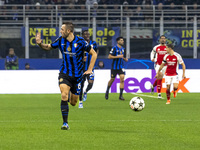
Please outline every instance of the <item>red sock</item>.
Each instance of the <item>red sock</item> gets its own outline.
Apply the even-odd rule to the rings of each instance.
[[[157,86],[157,78],[154,82],[153,87]]]
[[[170,90],[166,90],[167,101],[168,100],[170,100]]]
[[[157,87],[158,93],[161,93],[162,85],[162,78],[161,80],[157,80]]]

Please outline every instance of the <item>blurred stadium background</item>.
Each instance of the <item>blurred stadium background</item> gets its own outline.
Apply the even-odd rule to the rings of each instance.
[[[7,150],[12,149],[44,149],[48,150],[63,149],[91,149],[120,150],[124,149],[128,150],[139,149],[169,149],[178,150],[199,149],[200,145],[200,140],[198,131],[200,130],[199,109],[200,105],[199,96],[200,91],[199,87],[200,65],[199,56],[200,32],[200,0],[0,0],[0,115],[0,149]],[[69,132],[64,132],[59,129],[62,121],[60,115],[60,93],[57,82],[58,71],[62,62],[61,56],[58,49],[47,52],[40,49],[35,43],[35,33],[41,30],[44,43],[49,43],[55,40],[59,35],[59,30],[63,21],[72,21],[75,25],[75,34],[81,35],[82,30],[88,29],[92,39],[97,41],[99,53],[96,65],[94,86],[88,95],[88,99],[84,104],[84,109],[80,109],[70,106],[70,110],[69,123],[71,128]],[[163,34],[167,37],[167,42],[175,44],[175,50],[182,55],[187,68],[185,80],[181,80],[182,70],[180,70],[180,82],[178,97],[174,100],[172,97],[172,104],[165,106],[166,98],[164,93],[162,95],[164,99],[158,101],[156,95],[150,95],[150,83],[154,82],[155,71],[153,69],[154,63],[149,60],[150,53],[152,49],[158,42],[159,36]],[[117,36],[123,36],[125,39],[126,57],[131,58],[125,64],[126,72],[124,93],[125,101],[123,102],[118,100],[119,84],[119,78],[117,77],[111,88],[111,94],[108,101],[104,100],[104,94],[110,74],[111,60],[107,59],[111,47],[115,45],[115,40]],[[4,64],[10,48],[14,48],[16,54],[19,58],[19,70],[5,70]],[[141,96],[145,101],[146,105],[144,110],[140,113],[132,112],[128,104],[130,99],[135,96]],[[26,62],[30,64],[32,70],[24,70]],[[99,68],[98,64],[99,60],[104,62],[104,68]],[[165,84],[163,84],[163,93],[165,90]]]
[[[93,40],[96,39],[99,49],[99,54],[98,58],[107,58],[110,48],[116,43],[112,41],[118,36],[122,36],[126,39],[125,46],[128,52],[128,57],[138,59],[149,59],[149,54],[153,46],[157,44],[159,35],[164,33],[167,37],[167,42],[176,45],[176,50],[185,58],[199,58],[198,54],[194,53],[194,46],[199,50],[199,36],[197,36],[197,44],[195,44],[193,33],[194,26],[199,27],[200,13],[199,7],[200,1],[196,0],[191,1],[187,0],[115,0],[39,0],[0,0],[0,46],[1,44],[0,56],[3,60],[8,53],[9,48],[13,47],[17,56],[20,58],[40,58],[60,58],[58,50],[56,50],[49,52],[41,51],[35,44],[34,36],[36,31],[40,30],[43,34],[44,43],[49,43],[59,36],[59,27],[63,21],[72,21],[76,27],[76,34],[80,35],[83,28],[89,28]],[[199,35],[199,30],[195,30],[196,34]],[[96,33],[92,32],[96,29]]]

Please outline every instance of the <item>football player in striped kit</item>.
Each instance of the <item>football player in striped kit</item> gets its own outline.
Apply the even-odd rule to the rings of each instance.
[[[128,59],[124,57],[124,50],[126,50],[122,47],[124,43],[124,41],[123,37],[119,37],[115,40],[117,41],[117,45],[112,48],[108,57],[109,59],[113,59],[111,71],[111,78],[108,83],[107,88],[105,95],[105,99],[107,100],[109,96],[109,90],[111,86],[114,81],[117,74],[119,75],[120,79],[120,93],[119,100],[125,100],[123,96],[124,85],[124,81],[125,73],[123,61],[128,61]]]
[[[56,39],[53,43],[49,44],[43,44],[42,41],[41,37],[41,33],[37,33],[36,36],[36,42],[40,48],[44,49],[45,50],[50,50],[58,48],[62,54],[63,58],[63,62],[60,68],[59,78],[58,76],[59,81],[59,85],[61,93],[61,106],[60,108],[62,113],[63,123],[62,127],[60,128],[63,130],[67,130],[69,129],[68,120],[68,115],[69,111],[68,100],[69,93],[71,93],[70,95],[70,99],[69,101],[72,106],[75,106],[78,100],[81,89],[81,85],[82,79],[84,74],[92,74],[92,72],[97,56],[96,52],[91,47],[82,37],[77,37],[79,36],[74,35],[74,27],[73,23],[69,22],[64,22],[60,29],[61,36]],[[87,71],[83,72],[83,62],[84,52],[87,51],[92,57]]]
[[[94,73],[94,69],[93,67],[93,72],[92,74],[88,74],[83,76],[83,80],[81,84],[81,90],[79,98],[79,108],[83,108],[83,101],[86,101],[87,97],[87,93],[93,86],[95,76]],[[82,32],[82,36],[87,43],[97,52],[98,55],[97,44],[95,41],[90,40],[90,34],[87,29]],[[91,60],[91,55],[87,52],[85,52],[84,61],[83,59],[84,63],[84,68],[83,68],[85,72],[88,68]],[[83,93],[83,90],[84,84],[87,79],[88,83],[87,87]],[[82,96],[83,94],[83,98]]]

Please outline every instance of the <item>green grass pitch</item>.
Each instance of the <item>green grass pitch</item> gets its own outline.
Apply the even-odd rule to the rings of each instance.
[[[179,93],[176,99],[172,98],[172,101],[170,105],[166,105],[166,96],[163,94],[164,99],[159,99],[145,96],[141,96],[145,101],[146,106],[142,112],[133,112],[129,107],[129,100],[136,95],[128,93],[124,94],[126,101],[119,101],[118,98],[119,94],[109,94],[109,100],[104,100],[104,94],[88,94],[88,98],[84,105],[84,109],[79,109],[78,105],[74,107],[70,106],[69,117],[69,122],[70,130],[61,130],[62,121],[60,109],[60,94],[32,94],[0,95],[0,150],[27,150],[31,149],[38,150],[58,150],[62,149],[69,150],[133,150],[137,149],[142,150],[200,150],[200,102],[200,93]],[[145,95],[150,96],[150,93],[142,93]]]

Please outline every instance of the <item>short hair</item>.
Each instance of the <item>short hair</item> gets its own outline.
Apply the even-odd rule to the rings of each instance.
[[[169,48],[174,49],[174,45],[172,44],[167,44],[168,49]]]
[[[117,36],[116,41],[120,41],[118,40],[123,39],[123,37],[118,37]]]
[[[83,30],[82,32],[82,36],[85,32],[88,32],[88,30]]]
[[[63,22],[63,25],[66,25],[66,28],[70,30],[72,32],[74,32],[74,24],[71,22]]]
[[[160,39],[163,37],[167,38],[164,36],[166,35],[162,35],[161,34]]]
[[[14,51],[14,48],[9,48],[9,51]]]

